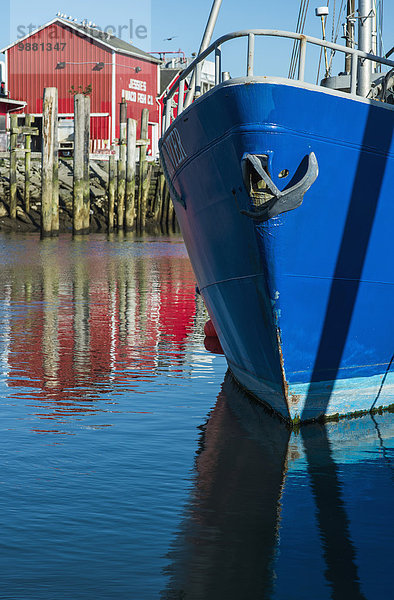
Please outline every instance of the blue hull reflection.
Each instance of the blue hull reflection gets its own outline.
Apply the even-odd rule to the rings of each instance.
[[[215,406],[203,430],[195,464],[195,483],[176,538],[167,556],[168,564],[165,571],[170,581],[160,597],[167,599],[189,598],[195,600],[258,598],[274,600],[317,598],[324,600],[331,598],[361,600],[390,596],[391,580],[387,567],[390,561],[390,536],[391,516],[393,420],[390,414],[364,417],[337,423],[304,425],[300,434],[292,433],[258,403],[246,398],[228,373]]]

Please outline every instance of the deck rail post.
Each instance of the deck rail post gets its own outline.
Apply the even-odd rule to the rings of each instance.
[[[298,80],[302,82],[304,81],[305,75],[305,71],[306,49],[307,41],[305,37],[306,36],[301,36],[300,43],[299,65],[298,72]]]
[[[248,45],[247,66],[247,76],[253,76],[254,74],[254,56],[255,40],[255,36],[253,33],[249,33],[248,36]]]
[[[358,62],[358,58],[357,54],[352,54],[351,57],[351,80],[350,93],[353,94],[357,94],[357,82]]]
[[[219,44],[215,49],[215,85],[219,85],[221,82],[222,55],[221,51],[221,47]]]
[[[163,129],[163,134],[168,129],[171,123],[171,117],[172,97],[171,99],[167,99],[165,103]]]
[[[184,103],[185,85],[185,81],[183,78],[180,82],[179,86],[178,99],[178,115],[182,113],[184,109]]]
[[[202,62],[199,62],[196,66],[196,71],[195,69],[196,74],[196,78],[195,91],[194,97],[195,99],[199,97],[201,95],[202,91],[202,81],[201,83],[202,75]]]

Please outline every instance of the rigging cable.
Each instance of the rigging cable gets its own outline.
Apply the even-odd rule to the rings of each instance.
[[[294,78],[295,74],[297,59],[298,61],[299,47],[299,41],[294,39],[293,48],[291,63],[289,73],[289,78]],[[305,23],[307,6],[306,4],[306,0],[304,0],[301,2],[299,15],[296,32],[298,33],[302,33],[304,28]]]
[[[296,33],[303,33],[305,26],[308,8],[309,6],[309,0],[301,0],[298,16],[297,24],[296,29]],[[299,40],[294,40],[292,53],[290,62],[289,73],[288,78],[293,79],[294,78],[299,54]]]
[[[334,15],[333,18],[333,36],[331,41],[334,43],[337,43],[338,36],[341,23],[340,24],[341,19],[342,11],[345,7],[344,6],[344,0],[342,0],[338,15],[338,18],[334,34]],[[333,59],[336,53],[336,51],[335,50],[331,50],[329,65],[329,72],[331,72],[331,70]],[[335,9],[335,2],[334,4],[334,11]]]
[[[333,7],[332,24],[331,41],[332,43],[334,39],[335,17],[336,9],[336,0],[333,0]]]
[[[289,72],[288,77],[291,78],[291,74],[293,69],[293,63],[296,51],[296,40],[294,40],[293,45],[292,53],[290,61]],[[303,5],[304,0],[302,0],[300,4],[297,22],[296,27],[296,32],[298,32],[300,24],[301,17],[301,13]]]

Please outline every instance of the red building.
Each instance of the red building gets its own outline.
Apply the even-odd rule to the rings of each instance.
[[[91,131],[92,147],[94,151],[108,148],[119,136],[119,106],[123,99],[128,104],[127,116],[136,119],[139,124],[142,108],[149,108],[149,135],[151,142],[147,152],[156,155],[160,128],[161,116],[157,99],[160,82],[160,61],[129,43],[99,29],[63,18],[56,18],[3,49],[6,59],[6,90],[13,99],[26,102],[25,112],[36,115],[35,124],[39,126],[42,115],[43,89],[47,87],[57,87],[59,101],[58,110],[60,119],[73,119],[73,93],[80,91],[91,94]]]

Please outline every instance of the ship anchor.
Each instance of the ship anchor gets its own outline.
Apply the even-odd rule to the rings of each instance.
[[[315,155],[312,151],[308,157],[308,163],[307,172],[298,183],[282,191],[278,189],[256,155],[247,154],[244,160],[249,162],[256,172],[265,183],[273,197],[252,211],[242,210],[240,212],[257,222],[264,222],[282,213],[290,211],[299,207],[302,203],[304,195],[312,185],[318,176],[318,163]]]

